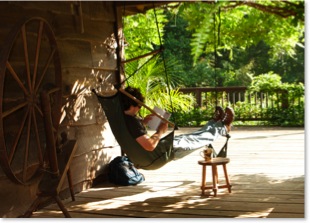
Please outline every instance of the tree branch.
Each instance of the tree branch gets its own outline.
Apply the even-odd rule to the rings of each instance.
[[[278,5],[265,5],[250,1],[231,1],[230,0],[229,5],[223,6],[223,9],[229,9],[238,7],[242,5],[245,5],[254,8],[258,9],[258,10],[277,15],[284,18],[287,18],[291,16],[295,16],[299,18],[301,18],[297,16],[300,9],[303,9],[303,6],[299,4],[295,4],[291,2],[285,1],[273,2],[273,3]],[[282,4],[282,6],[279,5]]]

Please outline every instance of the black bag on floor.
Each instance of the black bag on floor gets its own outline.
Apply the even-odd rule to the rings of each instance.
[[[125,156],[118,156],[111,161],[108,166],[109,170],[108,173],[108,177],[110,182],[118,185],[122,185],[126,186],[131,185],[136,185],[144,181],[145,179],[143,175],[135,168],[133,163]]]

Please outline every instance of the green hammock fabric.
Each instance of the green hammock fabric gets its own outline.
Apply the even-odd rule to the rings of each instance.
[[[166,136],[160,140],[160,141],[154,151],[147,151],[141,147],[141,146],[131,135],[127,129],[124,118],[124,114],[121,102],[121,93],[119,92],[112,96],[108,97],[104,97],[97,94],[93,91],[96,95],[104,111],[114,135],[122,150],[135,165],[138,168],[149,170],[159,169],[174,158],[173,146],[174,130]]]

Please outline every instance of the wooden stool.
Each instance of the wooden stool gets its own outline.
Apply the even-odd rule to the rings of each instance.
[[[215,197],[217,196],[217,192],[218,188],[228,188],[229,193],[231,193],[231,186],[229,178],[227,173],[226,164],[229,163],[230,159],[229,158],[225,158],[217,157],[218,158],[213,158],[209,161],[201,160],[197,162],[199,163],[197,164],[202,165],[202,186],[201,184],[202,195],[204,195],[205,188],[206,189],[212,189]],[[219,185],[218,178],[218,174],[217,167],[218,165],[222,165],[223,167],[226,183],[225,185]],[[206,186],[206,168],[207,166],[211,166],[212,168],[212,176],[213,186]]]

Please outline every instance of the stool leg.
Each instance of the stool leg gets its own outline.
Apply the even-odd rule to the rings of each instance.
[[[231,186],[229,178],[227,172],[226,164],[223,164],[223,168],[226,181],[226,184],[228,188],[229,193],[231,193]]]
[[[202,165],[202,186],[201,184],[202,195],[204,195],[206,182],[206,165]]]
[[[71,173],[70,167],[67,172],[67,176],[69,187],[72,200],[73,201],[75,201],[74,189],[73,187]]]
[[[58,205],[59,207],[62,211],[66,218],[71,218],[71,216],[68,211],[63,204],[61,200],[58,195],[54,196],[53,197]]]
[[[21,214],[20,218],[30,218],[33,213],[33,212],[37,210],[37,208],[41,202],[42,199],[39,195],[31,205],[29,209],[22,215]]]
[[[213,187],[214,197],[218,196],[217,195],[218,184],[217,183],[218,179],[217,178],[217,165],[212,165],[212,173]]]
[[[218,176],[218,172],[217,165],[215,166],[216,168],[215,169],[215,173],[216,183],[219,184]]]

